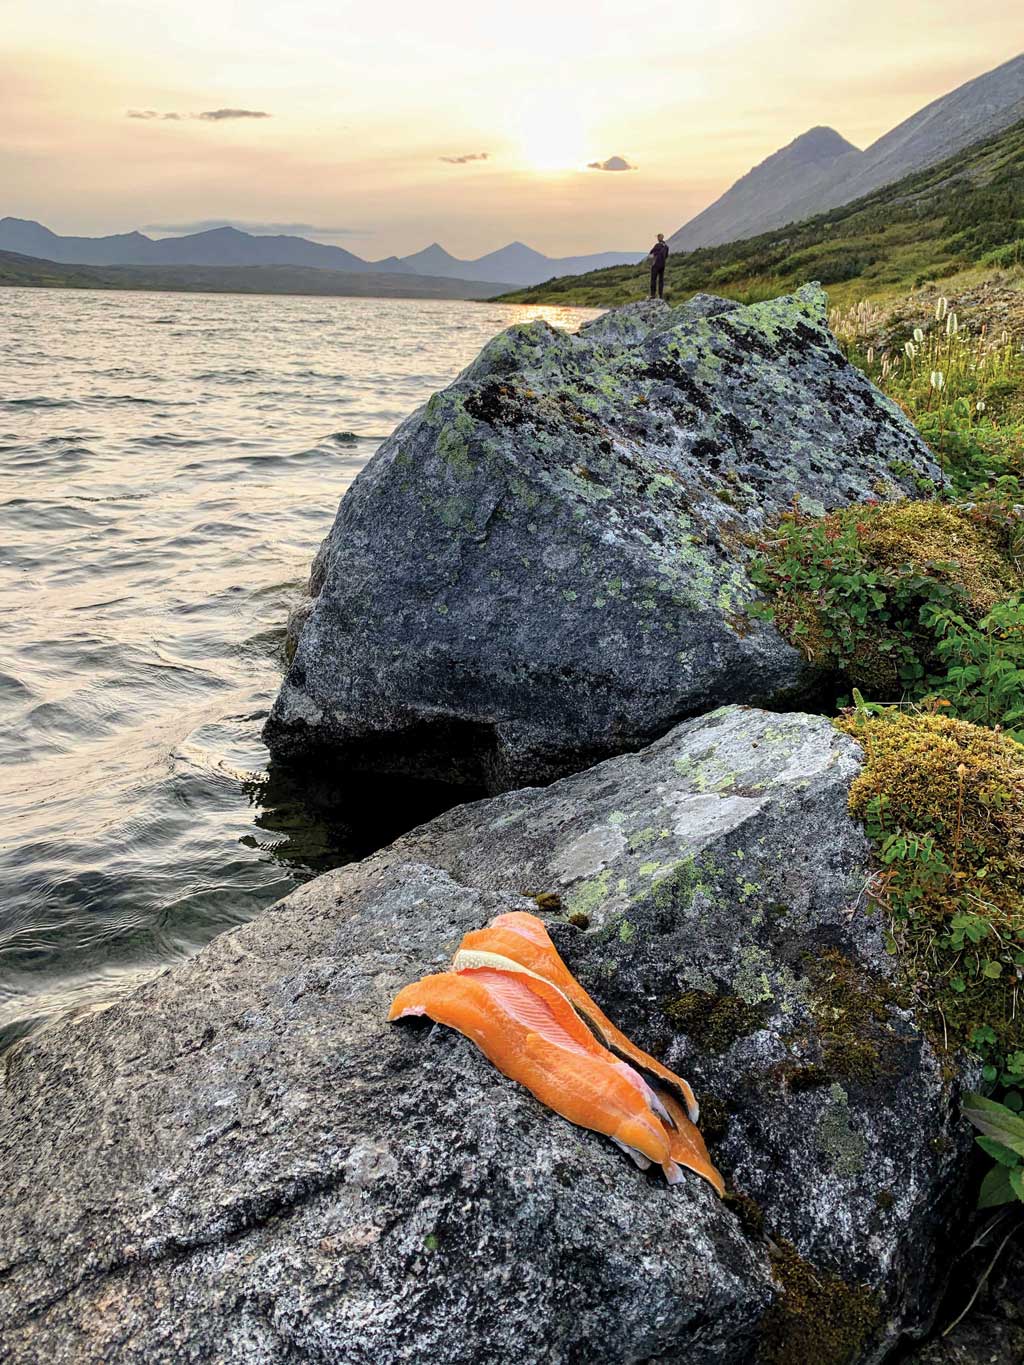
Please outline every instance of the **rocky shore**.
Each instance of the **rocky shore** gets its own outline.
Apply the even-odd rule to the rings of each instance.
[[[14,1365],[158,1362],[623,1365],[657,1360],[695,1365],[981,1365],[970,1327],[923,1350],[972,1213],[972,1138],[959,1104],[981,1075],[975,1059],[950,1047],[907,982],[873,898],[877,853],[849,805],[865,749],[809,705],[831,682],[767,622],[749,616],[751,543],[794,499],[820,510],[901,496],[941,474],[904,416],[845,362],[827,330],[820,289],[746,308],[702,296],[681,308],[632,304],[568,337],[538,323],[503,334],[453,385],[400,427],[351,488],[313,568],[311,600],[293,621],[294,657],[265,734],[273,752],[297,770],[412,773],[488,787],[490,798],[454,808],[363,860],[324,875],[102,1013],[29,1038],[0,1062],[0,1356]],[[621,1029],[694,1083],[710,1154],[728,1182],[724,1201],[696,1176],[670,1189],[596,1134],[568,1124],[494,1069],[465,1037],[415,1021],[387,1024],[388,1003],[405,983],[446,966],[463,933],[515,908],[541,915],[567,965]],[[994,1278],[985,1303],[1000,1350],[1020,1341],[1012,1265]]]
[[[482,1361],[798,1360],[820,1338],[823,1361],[880,1361],[899,1336],[927,1328],[944,1272],[943,1249],[964,1212],[966,1135],[956,1115],[961,1072],[940,1058],[900,998],[878,920],[863,911],[869,848],[845,807],[860,750],[822,718],[731,707],[683,725],[649,748],[556,783],[456,809],[362,863],[326,875],[102,1015],[33,1040],[9,1059],[4,1087],[1,1312],[9,1360]],[[462,933],[507,908],[536,908],[539,898],[569,966],[625,1029],[692,1079],[703,1101],[705,1133],[735,1195],[723,1203],[696,1177],[671,1192],[601,1140],[545,1111],[456,1034],[385,1023],[388,1001],[405,982],[444,965]]]

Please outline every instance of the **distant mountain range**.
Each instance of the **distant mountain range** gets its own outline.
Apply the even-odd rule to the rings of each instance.
[[[93,266],[61,262],[0,250],[0,287],[38,287],[118,290],[156,290],[181,292],[347,296],[386,298],[480,299],[495,297],[507,286],[497,281],[473,281],[425,276],[411,272],[370,270],[340,271],[305,265],[167,265]]]
[[[905,176],[929,168],[957,152],[1004,130],[1024,118],[1024,53],[961,86],[925,107],[861,152],[831,128],[816,126],[773,154],[734,184],[725,194],[672,235],[668,242],[674,251],[685,251],[749,238],[854,201]]]
[[[518,241],[475,260],[458,260],[437,243],[412,256],[369,262],[344,249],[289,235],[257,235],[227,226],[176,237],[154,239],[138,231],[101,237],[60,236],[38,222],[10,217],[0,218],[0,250],[57,263],[80,266],[142,266],[154,268],[175,266],[248,267],[286,266],[321,269],[335,272],[420,275],[432,278],[524,286],[559,276],[638,261],[644,252],[610,252],[559,259],[549,258]]]
[[[556,276],[574,275],[612,266],[635,264],[645,256],[647,250],[628,252],[608,252],[562,258],[549,258],[518,241],[474,260],[458,260],[437,243],[413,255],[401,258],[404,265],[422,273],[450,278],[483,278],[517,284],[527,280],[538,283]]]

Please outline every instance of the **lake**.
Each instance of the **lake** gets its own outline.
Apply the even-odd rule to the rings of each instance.
[[[269,770],[259,728],[282,678],[284,624],[345,488],[398,422],[457,375],[491,336],[513,323],[541,317],[574,331],[592,312],[459,302],[0,289],[0,608],[0,810],[0,1046],[54,1019],[103,1007],[123,991],[195,952],[215,934],[250,917],[316,872],[363,855],[444,806],[448,794],[339,779],[330,793],[308,792]]]

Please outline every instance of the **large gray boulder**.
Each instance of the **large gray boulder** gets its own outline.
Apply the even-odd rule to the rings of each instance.
[[[683,718],[731,700],[775,705],[808,693],[818,682],[801,655],[770,624],[749,618],[748,540],[798,496],[811,511],[913,490],[915,476],[941,477],[922,441],[898,409],[846,362],[827,326],[824,293],[810,285],[794,296],[746,307],[704,295],[676,309],[659,302],[627,305],[568,335],[541,322],[515,327],[494,339],[460,378],[399,427],[349,489],[312,571],[313,608],[294,617],[297,651],[264,732],[273,754],[302,761],[343,758],[348,766],[442,778],[497,791],[542,781],[649,742]]]
[[[860,1365],[881,1360],[898,1338],[925,1326],[944,1269],[943,1246],[960,1209],[964,1145],[953,1065],[941,1062],[899,996],[879,923],[863,907],[868,848],[845,803],[860,751],[823,718],[728,708],[683,725],[642,753],[616,759],[545,789],[521,791],[451,812],[362,863],[323,876],[102,1014],[29,1039],[8,1056],[0,1094],[0,1357],[15,1363],[176,1362],[494,1365],[516,1359],[553,1365],[619,1365],[656,1359],[693,1365]],[[463,932],[507,908],[543,912],[569,965],[623,1028],[696,1082],[713,1152],[739,1197],[724,1203],[696,1176],[674,1188],[638,1171],[608,1142],[549,1113],[452,1031],[384,1022],[398,987],[445,964]]]

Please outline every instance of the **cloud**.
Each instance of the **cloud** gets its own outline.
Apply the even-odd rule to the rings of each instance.
[[[270,113],[263,111],[239,109],[221,109],[185,114],[174,112],[164,112],[149,109],[145,110],[128,110],[126,116],[131,119],[148,121],[153,120],[165,120],[180,121],[184,119],[212,122],[240,119],[266,119],[272,117]]]
[[[485,152],[459,155],[455,156],[443,156],[438,159],[446,164],[461,165],[473,162],[484,161],[489,160],[489,153]]]
[[[323,226],[299,222],[258,222],[222,218],[173,223],[152,223],[143,225],[143,230],[173,234],[201,232],[226,227],[232,227],[255,234],[308,234],[334,237],[361,235],[360,230],[338,226]]]
[[[613,156],[603,161],[595,161],[588,164],[588,168],[597,170],[614,172],[634,170],[638,168],[619,156]]]
[[[247,119],[266,119],[272,117],[268,112],[257,110],[224,108],[220,109],[202,112],[195,117],[203,121],[217,121]]]

